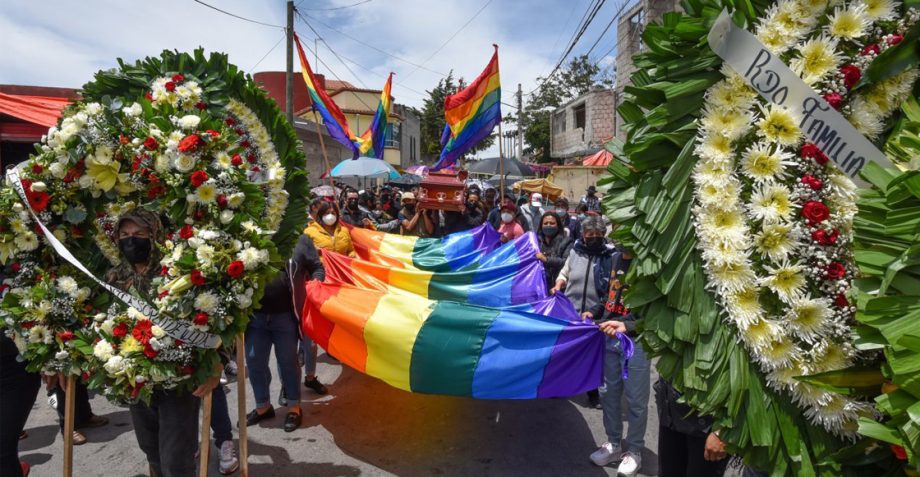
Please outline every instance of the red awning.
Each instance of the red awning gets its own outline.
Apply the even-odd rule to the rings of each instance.
[[[5,114],[47,128],[56,125],[61,116],[63,109],[70,104],[71,100],[66,98],[41,96],[15,95],[0,93],[0,114]]]
[[[582,165],[587,166],[604,166],[608,165],[613,158],[613,154],[606,149],[602,149],[594,154],[585,157],[582,162]]]

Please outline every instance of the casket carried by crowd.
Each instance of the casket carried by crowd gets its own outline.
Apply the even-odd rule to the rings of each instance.
[[[464,193],[467,171],[449,172],[434,171],[427,174],[420,184],[418,198],[420,207],[428,209],[436,209],[448,211],[460,211],[465,201]]]

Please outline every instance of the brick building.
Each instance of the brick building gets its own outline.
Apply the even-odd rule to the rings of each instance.
[[[596,89],[574,99],[555,110],[551,116],[550,121],[551,138],[550,145],[550,155],[553,159],[562,160],[588,155],[596,152],[608,141],[614,136],[614,121],[616,102],[616,91],[612,89]]]

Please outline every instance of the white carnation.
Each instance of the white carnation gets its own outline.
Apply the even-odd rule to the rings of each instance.
[[[178,120],[178,124],[182,129],[191,130],[197,127],[200,122],[201,118],[196,115],[186,115],[179,119]]]
[[[135,102],[131,106],[122,108],[122,112],[127,116],[132,117],[136,117],[140,116],[143,111],[141,106]]]
[[[219,304],[219,300],[218,296],[210,292],[205,292],[196,296],[194,303],[195,308],[205,313],[212,314],[217,310]]]
[[[100,360],[104,361],[108,361],[113,355],[114,350],[111,344],[104,340],[100,340],[100,341],[96,343],[93,349],[94,356]]]
[[[66,351],[61,350],[56,353],[55,354],[55,359],[58,360],[64,360],[68,358],[70,354]]]
[[[109,358],[104,366],[106,371],[111,374],[118,374],[122,373],[125,369],[127,364],[122,356],[114,355]]]
[[[269,256],[268,251],[257,249],[253,247],[249,247],[238,252],[236,256],[244,265],[247,270],[250,270],[257,267],[262,264],[268,262]]]
[[[79,290],[79,286],[75,279],[69,276],[62,276],[57,279],[57,286],[60,291],[64,293],[75,298]]]

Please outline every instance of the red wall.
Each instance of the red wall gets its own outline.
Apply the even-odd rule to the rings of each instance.
[[[285,90],[285,72],[281,71],[274,71],[270,72],[258,72],[253,75],[254,80],[274,99],[282,111],[286,111]],[[306,87],[302,77],[299,72],[295,72],[293,82],[294,90],[293,94],[294,110],[295,113],[306,108],[308,104],[308,95]],[[322,75],[316,74],[315,76],[321,87],[325,88],[325,80]]]

